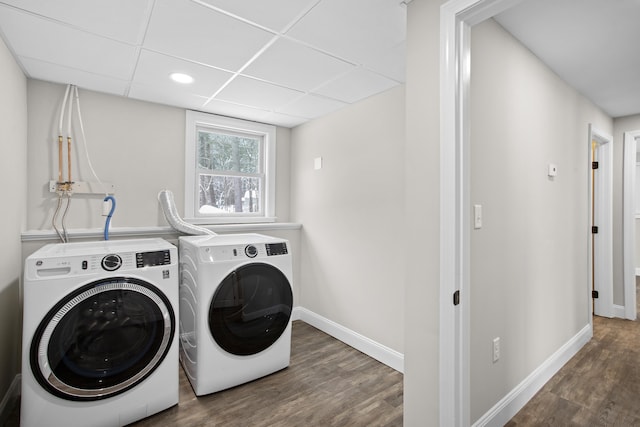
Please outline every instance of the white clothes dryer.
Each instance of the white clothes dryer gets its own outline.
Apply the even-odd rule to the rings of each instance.
[[[21,421],[23,427],[47,426],[52,427],[101,427],[122,426],[178,404],[178,276],[179,272],[177,248],[163,239],[137,239],[131,240],[51,244],[42,247],[26,259],[24,273]]]
[[[291,347],[291,317],[293,305],[292,282],[292,264],[288,241],[257,234],[237,234],[229,235],[180,237],[179,243],[180,259],[180,359],[195,394],[199,396],[219,391],[251,381],[283,369],[289,366]]]

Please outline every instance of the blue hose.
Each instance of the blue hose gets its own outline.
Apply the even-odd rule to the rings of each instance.
[[[116,204],[115,198],[112,196],[106,196],[103,201],[111,201],[111,209],[108,215],[107,216],[105,223],[104,232],[104,240],[109,240],[109,229],[111,218],[115,210]]]

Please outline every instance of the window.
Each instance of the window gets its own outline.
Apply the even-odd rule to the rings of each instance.
[[[185,216],[189,221],[197,223],[263,222],[274,221],[275,169],[275,126],[268,125],[204,113],[187,111],[186,116],[185,161]]]

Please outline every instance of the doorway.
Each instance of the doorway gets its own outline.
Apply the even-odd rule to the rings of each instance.
[[[613,318],[613,252],[612,195],[613,191],[612,176],[613,159],[612,150],[612,137],[589,125],[589,143],[591,165],[590,182],[590,203],[591,207],[590,220],[592,231],[590,242],[591,266],[591,289],[593,302],[592,307],[593,315]]]
[[[440,292],[441,296],[440,315],[440,425],[470,426],[469,305],[465,296],[469,295],[470,259],[469,249],[471,214],[469,191],[470,174],[469,167],[470,129],[469,104],[470,74],[470,35],[471,27],[517,4],[521,0],[452,0],[442,5],[440,26],[441,38],[440,70],[441,74],[440,97],[440,192],[440,229]],[[495,405],[476,425],[504,425],[517,410],[547,379],[591,338],[591,325],[587,325],[536,371],[534,378],[528,378],[519,385],[516,393],[508,395]],[[586,275],[579,283],[584,291],[584,313],[591,317],[592,310],[586,297],[591,291]],[[604,138],[598,143],[603,152],[596,153],[602,158],[611,157],[611,138]],[[587,169],[584,176],[579,178],[586,194],[589,190]],[[581,219],[587,226],[588,206],[585,202],[581,207],[584,215]],[[588,227],[584,227],[584,243],[590,238]],[[592,157],[585,152],[584,161]],[[581,255],[585,259],[588,255],[585,250]],[[589,137],[589,151],[591,146],[591,137]],[[604,205],[598,201],[596,206]]]
[[[624,318],[635,321],[637,316],[636,307],[636,226],[636,213],[640,210],[636,207],[640,204],[639,196],[635,193],[639,190],[635,182],[637,177],[636,170],[638,163],[638,156],[637,151],[638,147],[637,140],[640,139],[640,130],[624,132],[623,171],[623,260],[624,306]]]

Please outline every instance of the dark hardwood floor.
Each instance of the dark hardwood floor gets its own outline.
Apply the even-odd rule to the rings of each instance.
[[[212,426],[239,427],[284,426],[388,426],[401,427],[403,420],[403,375],[303,322],[297,320],[293,323],[291,364],[288,368],[258,380],[228,390],[196,398],[184,373],[180,368],[180,400],[178,405],[131,425],[136,427],[159,426],[187,426],[191,427]],[[18,427],[19,415],[16,409],[7,427]]]
[[[610,319],[594,316],[594,337],[526,404],[506,426],[511,427],[539,426],[640,426],[640,322],[618,319]],[[640,297],[640,289],[637,279],[636,288]]]
[[[403,379],[401,374],[299,320],[293,323],[291,364],[289,368],[253,382],[211,395],[196,398],[182,370],[180,370],[180,400],[179,405],[131,425],[136,427],[159,426],[223,426],[227,427],[296,426],[402,426]],[[594,336],[534,397],[506,426],[511,427],[538,426],[640,426],[640,321],[594,317]],[[6,427],[19,426],[19,411],[17,407],[12,413]]]

